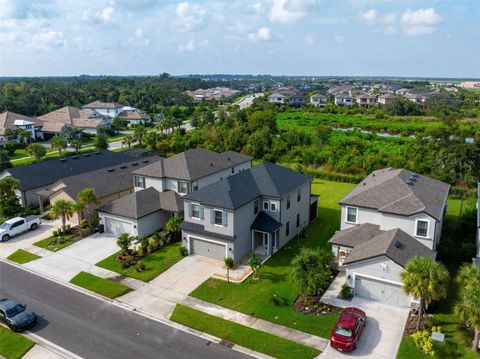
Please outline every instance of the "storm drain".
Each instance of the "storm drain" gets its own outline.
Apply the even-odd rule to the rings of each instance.
[[[225,346],[229,348],[231,348],[235,345],[234,344],[230,342],[225,340],[222,340],[218,343],[221,345]]]

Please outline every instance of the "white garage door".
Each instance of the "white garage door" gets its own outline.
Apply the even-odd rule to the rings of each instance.
[[[222,261],[225,259],[226,253],[226,247],[225,245],[212,242],[205,241],[200,239],[191,237],[190,240],[190,253]]]
[[[122,233],[128,233],[133,235],[133,226],[132,222],[125,221],[114,218],[108,217],[103,217],[104,219],[105,232],[113,234],[117,236],[118,236]]]
[[[403,291],[402,286],[368,278],[362,277],[357,275],[355,281],[355,294],[361,297],[385,303],[393,306],[402,307],[406,307],[410,306],[410,299]]]

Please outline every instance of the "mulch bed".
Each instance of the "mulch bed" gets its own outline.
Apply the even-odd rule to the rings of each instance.
[[[295,311],[300,312],[307,314],[319,316],[321,315],[332,314],[337,312],[342,309],[331,305],[319,302],[323,294],[319,295],[311,296],[306,296],[303,292],[297,299],[294,304]]]

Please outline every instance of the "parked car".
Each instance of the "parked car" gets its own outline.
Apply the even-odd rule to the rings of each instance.
[[[27,309],[25,305],[20,304],[13,300],[9,299],[0,299],[0,321],[4,322],[11,330],[17,331],[25,329],[36,322],[37,316],[34,312],[29,309]]]
[[[24,218],[17,217],[10,219],[6,221],[0,225],[0,239],[3,243],[9,240],[13,237],[21,234],[30,230],[34,230],[38,228],[41,223],[41,220],[39,216],[28,216]]]
[[[331,333],[330,346],[340,351],[352,351],[356,349],[360,338],[366,324],[367,320],[365,312],[358,308],[352,307],[348,307],[343,309],[338,320]]]

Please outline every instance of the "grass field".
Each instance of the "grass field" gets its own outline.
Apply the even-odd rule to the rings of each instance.
[[[214,316],[196,310],[179,304],[172,313],[171,320],[239,345],[276,358],[287,359],[305,359],[312,358],[320,354],[320,351],[268,333],[254,329]]]
[[[130,288],[120,283],[110,280],[98,277],[89,273],[83,272],[79,272],[75,277],[70,280],[70,284],[71,283],[99,294],[112,299],[125,294],[132,290]]]
[[[15,333],[4,327],[0,325],[0,355],[8,359],[18,359],[22,358],[25,354],[35,343],[23,336],[17,333]]]
[[[217,280],[209,279],[193,291],[190,295],[201,299],[279,324],[319,336],[328,338],[332,328],[338,317],[336,314],[316,317],[302,314],[295,311],[292,306],[301,291],[294,282],[291,276],[291,261],[302,247],[323,248],[330,250],[327,242],[339,226],[340,214],[340,207],[336,202],[353,188],[353,184],[344,183],[321,180],[315,180],[312,186],[312,192],[319,195],[318,217],[307,229],[305,239],[295,238],[282,248],[263,265],[260,272],[260,280],[247,279],[243,284],[233,284]],[[285,305],[275,305],[272,301],[274,295],[285,300]]]
[[[141,272],[137,272],[134,266],[127,269],[122,269],[121,265],[116,260],[117,253],[108,257],[96,264],[98,266],[118,273],[122,275],[130,277],[147,282],[153,279],[168,269],[183,258],[180,252],[181,243],[174,243],[174,244],[161,248],[140,260],[139,263],[143,263],[145,265],[145,269]]]
[[[9,256],[6,258],[17,263],[22,264],[41,258],[40,256],[34,254],[24,250],[20,249],[13,253]]]

